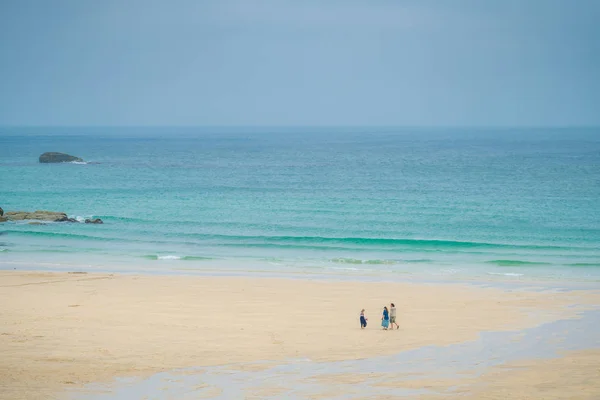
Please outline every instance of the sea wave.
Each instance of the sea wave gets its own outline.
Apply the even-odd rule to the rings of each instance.
[[[194,261],[210,260],[214,259],[210,257],[196,256],[189,256],[169,255],[146,255],[142,257],[151,260],[175,260],[190,261]]]
[[[210,240],[222,240],[222,245],[269,246],[288,247],[292,246],[305,247],[309,246],[329,248],[333,246],[340,248],[349,247],[377,247],[383,249],[396,249],[407,248],[430,251],[466,250],[479,249],[483,250],[498,249],[517,249],[540,250],[590,250],[584,247],[572,247],[553,245],[519,244],[492,243],[488,242],[416,239],[392,238],[346,237],[302,236],[273,236],[251,235],[230,235],[200,234],[191,233],[178,235]]]
[[[488,272],[489,275],[495,275],[506,276],[510,276],[517,277],[522,276],[525,274],[519,273],[504,273],[492,272]]]
[[[89,235],[78,234],[72,233],[58,232],[38,231],[16,230],[8,230],[4,232],[11,235],[22,236],[52,237],[64,238],[79,239],[87,240],[88,239],[103,241],[121,241],[125,239],[116,237],[105,237]]]
[[[137,217],[127,217],[108,215],[100,215],[96,217],[98,217],[105,221],[113,221],[130,223],[145,224],[172,224],[174,221],[161,221],[143,218]],[[177,225],[181,223],[181,221],[176,221]]]
[[[74,215],[76,216],[69,215],[69,218],[73,218],[79,222],[81,223],[85,222],[86,219],[93,219],[93,217],[92,215],[84,216],[80,216]]]
[[[574,263],[566,264],[567,266],[574,267],[600,267],[600,263],[596,263],[592,262],[593,263]]]
[[[160,238],[144,235],[136,238],[126,237],[122,234],[113,236],[106,230],[102,235],[84,234],[68,232],[53,232],[46,230],[29,230],[13,229],[4,232],[12,235],[27,236],[60,237],[78,239],[86,239],[106,241],[119,241],[153,243],[175,243],[195,245],[207,244],[211,246],[246,248],[263,248],[294,249],[356,251],[370,250],[404,252],[439,253],[461,253],[484,254],[496,251],[504,253],[508,250],[520,251],[529,250],[551,252],[556,256],[558,251],[562,250],[568,253],[575,251],[581,252],[598,251],[593,248],[585,247],[550,245],[517,244],[440,240],[390,238],[350,237],[298,236],[237,235],[172,232],[161,232]],[[488,261],[488,263],[505,266],[515,265],[538,264],[527,261],[499,259]],[[429,258],[409,260],[399,260],[406,263],[429,262]],[[86,218],[81,216],[76,216],[78,220]],[[342,261],[343,262],[352,263],[352,261]],[[365,262],[361,258],[360,263]]]
[[[534,266],[551,265],[551,263],[545,262],[536,262],[520,260],[509,260],[503,259],[505,260],[494,260],[486,261],[487,264],[493,264],[498,266],[509,267],[517,267],[521,266],[523,267],[530,266]]]
[[[368,259],[366,260],[350,258],[334,258],[329,260],[330,262],[344,264],[393,264],[397,263],[393,260],[379,259]]]
[[[369,270],[365,270],[361,268],[347,267],[332,267],[328,268],[325,268],[329,270],[344,271],[358,271],[362,272],[371,271]]]
[[[495,248],[501,247],[544,248],[561,248],[557,246],[522,245],[514,244],[502,244],[482,242],[439,240],[413,239],[391,238],[348,237],[297,236],[246,236],[224,235],[204,235],[216,238],[231,239],[236,239],[240,241],[249,241],[258,240],[267,242],[284,243],[306,243],[339,244],[371,245],[390,246],[405,246],[426,247],[449,248],[465,248],[484,247]]]

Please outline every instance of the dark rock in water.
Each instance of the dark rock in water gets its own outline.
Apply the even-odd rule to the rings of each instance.
[[[66,213],[47,211],[41,211],[39,210],[34,212],[14,211],[7,212],[4,217],[0,217],[0,222],[11,221],[20,221],[33,220],[28,224],[35,225],[43,225],[43,222],[61,222],[78,223],[79,221],[73,218],[69,218]],[[102,224],[104,222],[98,218],[93,220],[85,220],[86,223]]]
[[[10,221],[37,220],[38,221],[61,222],[77,222],[76,220],[69,218],[66,213],[59,212],[45,211],[38,211],[32,212],[16,211],[6,212],[6,218]]]
[[[0,216],[1,218],[4,214],[4,211],[0,206]]]
[[[81,158],[69,155],[64,153],[54,152],[47,152],[40,155],[39,160],[40,163],[53,163],[74,162],[84,162]]]

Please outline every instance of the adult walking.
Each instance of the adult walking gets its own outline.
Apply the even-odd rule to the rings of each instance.
[[[389,313],[387,307],[388,306],[384,306],[382,318],[382,322],[381,324],[384,330],[387,330],[389,326]]]
[[[394,325],[396,325],[396,329],[399,329],[399,326],[396,321],[396,308],[394,303],[391,303],[390,312],[390,323],[392,331],[394,329]]]

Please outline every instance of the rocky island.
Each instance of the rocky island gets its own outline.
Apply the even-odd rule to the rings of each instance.
[[[68,154],[56,152],[46,152],[39,156],[39,163],[53,163],[76,162],[83,162],[84,160],[78,157],[73,156]]]

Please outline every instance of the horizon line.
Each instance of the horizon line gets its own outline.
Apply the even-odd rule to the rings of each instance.
[[[345,125],[341,124],[307,125],[274,125],[276,124],[256,125],[253,124],[245,125],[238,124],[234,125],[222,125],[218,124],[208,125],[181,125],[177,124],[169,125],[134,125],[130,124],[122,125],[85,125],[81,124],[75,125],[36,125],[14,124],[6,125],[0,124],[0,129],[11,128],[116,128],[231,128],[324,128],[395,128],[428,129],[467,128],[490,129],[510,129],[519,128],[524,129],[546,129],[550,128],[555,129],[582,128],[600,128],[600,124],[595,125],[591,124],[551,125],[448,125],[400,125]]]

